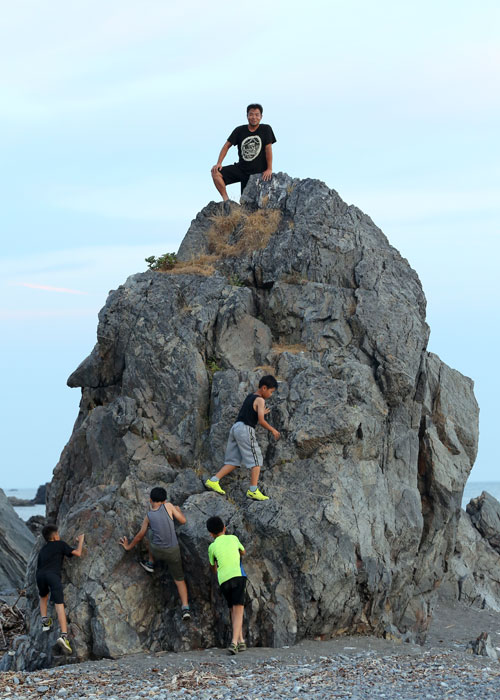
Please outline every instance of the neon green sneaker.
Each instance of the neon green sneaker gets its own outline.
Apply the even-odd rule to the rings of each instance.
[[[225,495],[225,491],[220,487],[219,481],[213,481],[209,479],[205,482],[205,487],[214,491],[220,494]]]
[[[259,489],[257,489],[257,490],[253,492],[250,490],[247,491],[246,496],[251,499],[260,501],[269,500],[269,497],[266,496],[261,493]]]
[[[70,654],[72,653],[72,649],[66,634],[62,634],[57,640],[57,642],[62,650],[65,654]]]

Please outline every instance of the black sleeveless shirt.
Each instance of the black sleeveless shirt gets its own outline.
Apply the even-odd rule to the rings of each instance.
[[[258,420],[258,414],[253,408],[253,404],[258,395],[254,393],[250,393],[245,399],[239,412],[236,422],[240,421],[249,426],[255,428],[257,424]]]

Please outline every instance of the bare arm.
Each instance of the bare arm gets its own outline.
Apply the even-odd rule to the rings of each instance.
[[[71,554],[74,556],[80,557],[82,554],[84,539],[84,534],[82,534],[77,537],[77,540],[78,544],[76,549],[72,550]]]
[[[267,144],[265,147],[265,152],[267,165],[267,169],[263,173],[263,180],[267,181],[271,179],[272,173],[272,167],[273,157],[272,148],[272,144]]]
[[[187,522],[186,518],[179,507],[174,505],[170,503],[171,512],[173,517],[179,522],[183,524]]]
[[[127,552],[137,545],[136,544],[142,540],[146,533],[148,528],[149,522],[148,517],[146,516],[139,531],[129,544],[127,537],[122,537],[119,542]]]
[[[228,141],[226,141],[221,150],[218,159],[217,164],[212,167],[211,171],[214,176],[221,169],[223,161],[228,151],[232,144]]]
[[[254,408],[258,414],[258,423],[263,427],[271,432],[276,440],[280,439],[280,433],[268,423],[265,419],[265,414],[269,413],[269,409],[266,409],[264,400],[262,397],[258,397],[254,403]]]

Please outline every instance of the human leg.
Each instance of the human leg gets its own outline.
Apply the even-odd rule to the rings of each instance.
[[[176,586],[181,603],[182,612],[182,616],[184,620],[190,619],[190,613],[187,587],[185,581],[181,555],[179,545],[166,548],[159,548],[151,544],[151,553],[159,560],[166,562],[167,566]]]
[[[227,603],[230,610],[232,629],[232,641],[228,648],[229,654],[235,654],[246,649],[242,632],[246,585],[247,580],[245,576],[238,576],[221,583],[221,591]]]
[[[216,171],[212,176],[215,186],[223,198],[224,202],[229,201],[229,197],[227,193],[226,187],[231,184],[242,182],[246,178],[245,185],[248,180],[248,176],[243,172],[238,164],[232,164],[234,165],[223,166],[220,171]],[[229,213],[229,209],[225,209],[226,213]]]
[[[232,635],[232,643],[236,645],[243,642],[242,628],[243,622],[244,606],[238,604],[231,607]]]
[[[182,607],[187,607],[189,606],[187,586],[186,585],[185,580],[178,581],[174,580],[181,602]]]
[[[237,468],[237,465],[229,464],[225,464],[215,475],[215,480],[219,480]]]
[[[40,596],[39,600],[40,608],[40,613],[42,618],[47,618],[48,602],[49,594],[48,594],[44,596]]]
[[[231,427],[228,438],[224,460],[224,466],[215,474],[205,482],[205,486],[223,495],[226,493],[219,485],[219,480],[231,472],[240,465],[241,456],[237,442],[235,438],[235,424]]]
[[[153,573],[154,571],[155,560],[151,549],[149,537],[145,538],[145,542],[148,554],[147,560],[140,560],[140,564],[144,570],[145,570],[149,573]]]
[[[212,173],[212,176],[214,184],[219,193],[221,194],[223,201],[227,201],[229,198],[227,192],[225,183],[222,175],[220,171],[216,171],[215,173]]]
[[[64,603],[55,603],[55,607],[60,628],[62,634],[67,634],[67,620],[64,605]]]
[[[253,487],[257,488],[258,481],[260,473],[261,467],[259,466],[255,466],[251,468],[250,482],[250,486]]]
[[[250,485],[246,495],[254,500],[269,500],[269,498],[261,493],[257,486],[263,460],[261,451],[257,441],[254,428],[240,422],[235,425],[234,437],[237,442],[241,458],[241,465],[250,470]]]

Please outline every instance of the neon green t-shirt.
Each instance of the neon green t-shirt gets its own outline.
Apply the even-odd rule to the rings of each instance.
[[[209,560],[211,565],[217,564],[217,572],[219,585],[232,578],[246,575],[241,565],[240,551],[244,551],[244,547],[235,535],[219,535],[210,545],[208,549]]]

